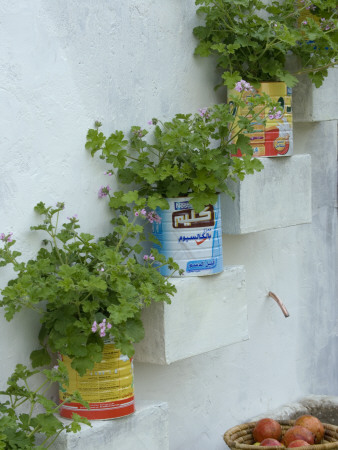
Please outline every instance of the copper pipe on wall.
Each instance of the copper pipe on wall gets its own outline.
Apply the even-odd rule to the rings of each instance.
[[[285,306],[277,295],[270,291],[269,290],[268,296],[269,296],[275,300],[281,309],[283,313],[286,318],[289,317],[289,314]]]

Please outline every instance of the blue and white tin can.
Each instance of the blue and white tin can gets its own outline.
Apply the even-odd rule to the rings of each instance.
[[[153,234],[160,242],[162,246],[154,245],[157,250],[167,258],[172,257],[174,260],[184,272],[183,276],[200,276],[216,274],[223,271],[222,236],[220,199],[219,196],[216,204],[206,206],[201,212],[197,213],[189,203],[190,197],[168,198],[169,209],[165,210],[159,209],[156,211],[161,219],[160,223],[153,224]],[[167,265],[160,268],[161,274],[166,276],[171,273]],[[176,274],[174,276],[178,277],[180,275]]]

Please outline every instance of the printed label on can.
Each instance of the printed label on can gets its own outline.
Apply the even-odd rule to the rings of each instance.
[[[167,199],[169,204],[169,210],[156,210],[161,219],[160,223],[153,224],[153,234],[160,241],[160,246],[155,245],[159,252],[168,258],[171,256],[187,276],[208,275],[218,273],[223,271],[221,218],[220,203],[219,198],[215,205],[207,205],[201,212],[197,213],[193,208],[189,202],[189,197],[183,198],[179,201],[175,199]],[[165,266],[160,268],[160,272],[164,275],[170,275],[171,271]],[[180,276],[177,273],[173,276]]]
[[[119,352],[113,344],[105,344],[103,352],[103,357],[100,363],[96,363],[93,370],[88,370],[84,376],[80,377],[76,371],[71,366],[71,359],[62,355],[62,359],[67,368],[69,378],[69,382],[68,386],[60,386],[59,391],[59,397],[61,402],[66,400],[73,392],[78,391],[81,395],[83,399],[89,403],[90,410],[77,402],[66,403],[61,407],[60,414],[64,417],[70,417],[74,412],[91,420],[116,418],[131,414],[135,410],[134,405],[133,364],[132,360]]]
[[[285,83],[279,82],[262,83],[256,94],[248,93],[247,96],[248,100],[253,95],[259,95],[263,92],[269,95],[274,101],[279,103],[282,109],[282,116],[278,119],[270,119],[268,110],[265,114],[260,114],[259,118],[265,118],[266,122],[265,126],[258,121],[252,124],[255,131],[246,134],[250,140],[250,144],[253,149],[253,156],[272,156],[276,157],[281,156],[290,156],[293,152],[293,133],[292,110],[292,88],[287,87]],[[239,110],[238,114],[245,114],[247,107]],[[234,156],[242,156],[240,149]]]

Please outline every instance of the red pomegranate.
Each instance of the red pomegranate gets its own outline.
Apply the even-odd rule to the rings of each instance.
[[[265,439],[270,438],[275,439],[279,441],[281,439],[282,431],[280,424],[276,420],[269,418],[263,418],[257,422],[253,430],[253,437],[256,442],[261,442]]]
[[[269,438],[265,438],[260,444],[260,446],[276,446],[281,447],[283,446],[282,443],[275,439]]]
[[[289,447],[289,445],[292,441],[299,440],[303,440],[307,442],[311,445],[314,444],[314,436],[311,431],[304,427],[297,425],[295,425],[286,431],[283,438],[283,443],[285,447]]]
[[[321,442],[324,436],[325,431],[323,425],[320,420],[316,417],[311,415],[303,415],[299,417],[295,420],[295,425],[299,425],[304,427],[308,429],[312,432],[315,437],[315,443],[317,444]]]
[[[306,446],[307,446],[311,445],[307,442],[303,440],[299,439],[294,441],[293,441],[289,444],[289,448],[301,447]]]

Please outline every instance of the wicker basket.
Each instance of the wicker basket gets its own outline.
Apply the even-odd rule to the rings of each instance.
[[[253,450],[266,450],[273,449],[275,450],[279,447],[261,446],[257,445],[253,446],[254,442],[252,432],[257,422],[252,422],[246,423],[234,427],[225,432],[224,436],[224,440],[230,449]],[[311,450],[325,450],[338,449],[338,427],[330,424],[323,423],[325,431],[324,438],[321,444],[311,445]],[[282,436],[291,427],[295,424],[295,420],[283,421],[279,421],[282,428]],[[309,447],[299,447],[303,449]]]

